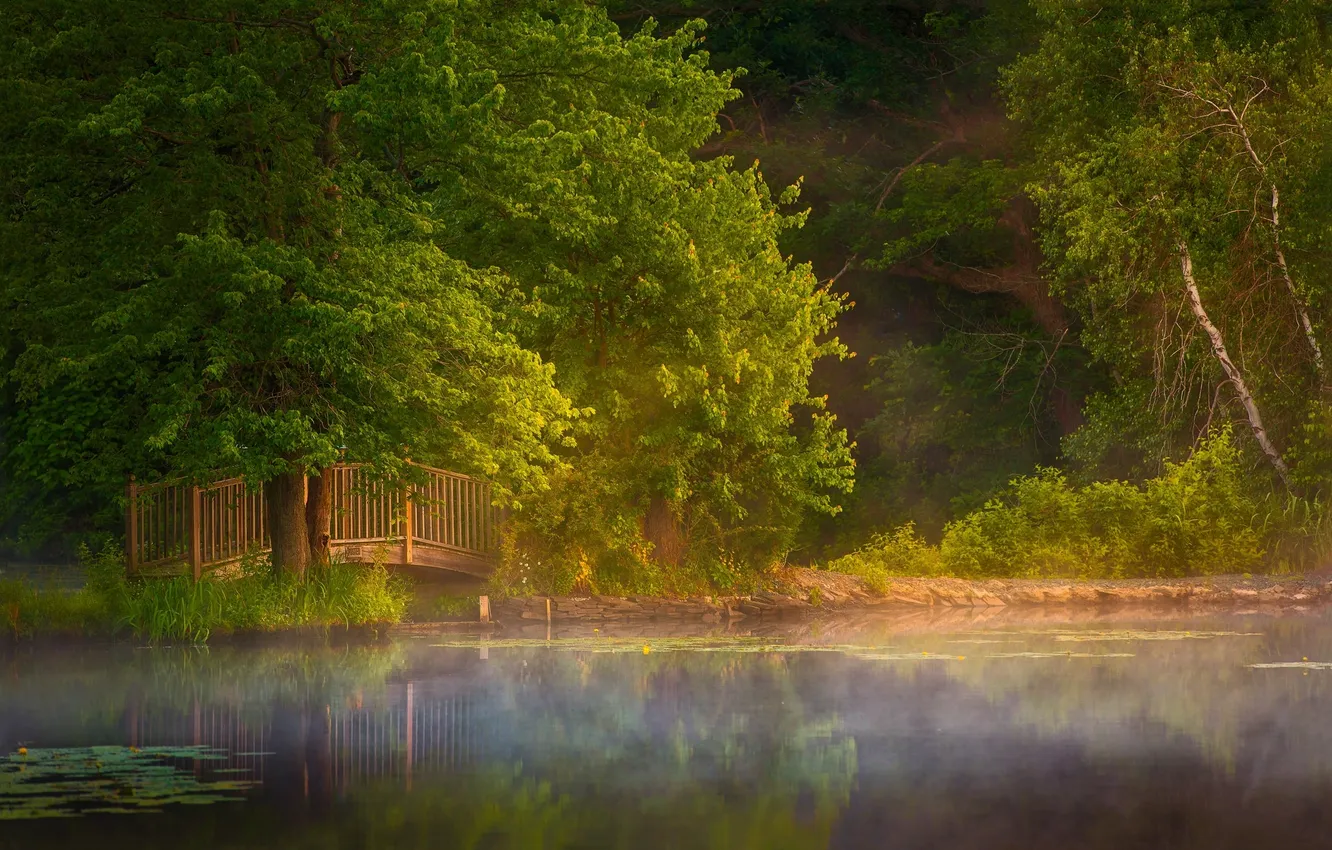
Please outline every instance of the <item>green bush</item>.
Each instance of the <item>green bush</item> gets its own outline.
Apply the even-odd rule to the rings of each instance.
[[[877,535],[865,546],[828,564],[828,569],[862,577],[872,590],[881,593],[887,590],[889,576],[921,576],[936,575],[942,573],[942,565],[938,548],[931,546],[917,534],[913,523],[907,523],[893,532]]]
[[[1173,577],[1307,568],[1328,543],[1326,512],[1319,503],[1289,497],[1282,501],[1259,495],[1250,483],[1245,460],[1227,428],[1207,436],[1186,461],[1167,464],[1163,474],[1138,486],[1117,480],[1074,487],[1058,470],[1042,469],[1035,475],[1017,478],[995,499],[946,527],[940,547],[928,547],[909,526],[879,537],[865,548],[829,564],[829,568],[862,576],[879,588],[890,575],[947,575],[971,578],[1018,577],[1100,578]]]
[[[636,523],[627,523],[598,538],[573,525],[547,528],[527,517],[511,518],[497,563],[487,586],[487,594],[496,599],[527,595],[598,595],[623,596],[638,595],[680,597],[753,593],[763,586],[766,569],[779,558],[755,556],[753,546],[703,545],[688,547],[677,565],[665,565],[654,559]],[[738,554],[737,550],[749,550],[749,556]]]
[[[478,596],[455,596],[448,594],[443,594],[436,598],[430,606],[430,612],[436,619],[453,620],[458,619],[475,620],[478,616],[480,602]]]
[[[104,634],[114,631],[115,614],[105,598],[85,590],[70,592],[57,589],[41,590],[26,582],[17,580],[0,581],[0,626],[15,637],[29,637],[35,634],[55,632],[67,633]]]

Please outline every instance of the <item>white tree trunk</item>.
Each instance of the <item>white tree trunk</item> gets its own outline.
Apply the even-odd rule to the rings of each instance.
[[[1199,324],[1208,335],[1215,356],[1244,407],[1254,437],[1284,484],[1289,488],[1290,484],[1288,467],[1268,436],[1256,403],[1240,371],[1228,354],[1221,331],[1210,319],[1202,302],[1200,292],[1194,277],[1191,258],[1187,243],[1182,239],[1179,244],[1182,271],[1189,305]]]
[[[1256,151],[1243,120],[1243,115],[1246,110],[1236,111],[1234,107],[1227,104],[1224,109],[1231,117],[1233,125],[1261,179],[1267,182],[1270,188],[1272,237],[1275,256],[1286,287],[1310,349],[1319,384],[1324,385],[1324,367],[1321,349],[1317,341],[1309,315],[1307,303],[1295,285],[1286,260],[1280,237],[1279,190],[1275,181],[1270,175],[1266,164]]]
[[[1320,385],[1325,383],[1323,357],[1312,326],[1305,300],[1294,284],[1284,253],[1280,239],[1279,207],[1280,201],[1279,190],[1275,183],[1271,183],[1271,217],[1275,255],[1287,289],[1290,295],[1310,349],[1318,380]]]

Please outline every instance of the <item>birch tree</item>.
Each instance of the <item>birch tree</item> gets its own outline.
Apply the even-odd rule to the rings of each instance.
[[[1321,317],[1328,293],[1321,284],[1329,255],[1324,235],[1329,222],[1319,175],[1322,151],[1313,104],[1325,101],[1326,43],[1307,4],[1258,4],[1252,9],[1196,9],[1124,0],[1092,12],[1073,6],[1042,6],[1043,37],[1040,49],[1012,64],[1005,79],[1010,106],[1034,147],[1040,179],[1030,189],[1042,209],[1043,243],[1060,293],[1065,293],[1087,322],[1083,340],[1116,377],[1119,386],[1091,406],[1105,439],[1155,443],[1158,457],[1231,414],[1244,421],[1256,449],[1286,486],[1300,478],[1290,461],[1308,435],[1301,425],[1325,386]],[[1139,434],[1122,433],[1130,421]]]

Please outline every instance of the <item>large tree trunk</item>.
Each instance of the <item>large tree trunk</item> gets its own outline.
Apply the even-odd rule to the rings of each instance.
[[[288,472],[282,474],[267,482],[265,486],[269,530],[272,546],[272,562],[275,572],[304,577],[310,558],[310,550],[306,516],[306,478],[304,474]]]
[[[649,503],[643,522],[643,536],[653,547],[651,558],[661,565],[677,567],[682,563],[685,546],[684,536],[678,519],[667,500],[659,496],[654,496]]]
[[[1191,258],[1187,243],[1182,239],[1179,244],[1182,272],[1185,284],[1188,303],[1199,324],[1208,335],[1215,356],[1244,407],[1253,434],[1260,447],[1284,484],[1290,486],[1289,471],[1283,459],[1269,439],[1259,410],[1242,374],[1229,355],[1220,330],[1210,319],[1202,303],[1200,292],[1194,277]]]
[[[308,478],[305,516],[309,550],[310,565],[317,567],[328,566],[330,553],[331,522],[332,468],[325,468]]]

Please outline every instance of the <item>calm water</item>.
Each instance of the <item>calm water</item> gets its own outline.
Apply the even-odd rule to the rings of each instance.
[[[495,848],[1157,848],[1332,847],[1332,617],[1308,616],[1076,622],[873,620],[734,637],[579,637],[514,641],[415,638],[375,647],[288,649],[108,647],[61,652],[18,650],[0,656],[0,752],[29,751],[0,762],[0,848]]]

